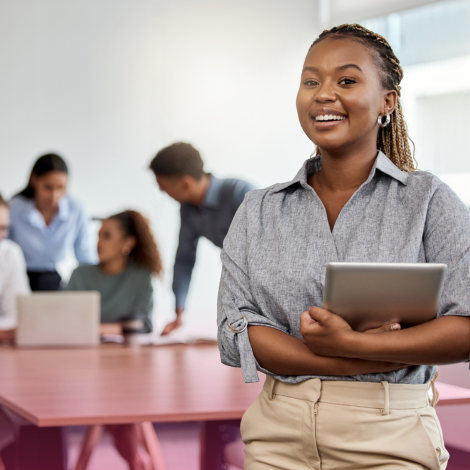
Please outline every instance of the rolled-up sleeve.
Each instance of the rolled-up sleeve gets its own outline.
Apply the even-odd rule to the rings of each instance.
[[[445,184],[441,183],[434,193],[430,201],[428,210],[423,238],[426,259],[427,263],[442,263],[447,265],[447,271],[439,308],[438,316],[453,315],[470,316],[470,213],[463,203],[451,189]]]
[[[223,265],[218,297],[218,342],[222,362],[228,366],[241,367],[245,383],[259,382],[257,370],[259,367],[253,353],[249,339],[247,326],[245,329],[245,318],[248,325],[263,325],[283,330],[281,327],[263,315],[252,294],[249,273],[247,254],[248,250],[247,223],[246,213],[247,197],[245,199],[234,218],[227,236],[224,241],[223,249],[221,253],[221,259]],[[230,327],[230,325],[234,330],[242,332],[236,334]]]

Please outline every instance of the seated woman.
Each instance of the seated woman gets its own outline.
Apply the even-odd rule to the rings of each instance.
[[[160,255],[148,222],[139,212],[127,210],[104,220],[99,233],[98,248],[99,264],[92,266],[80,266],[73,272],[67,290],[98,290],[101,294],[101,323],[115,323],[129,319],[141,319],[144,326],[141,333],[152,332],[153,291],[151,281],[151,275],[159,276],[163,270]],[[143,448],[139,429],[135,424],[106,426],[114,437],[116,448],[128,463],[130,470],[146,470],[152,468],[150,458]]]
[[[10,201],[11,222],[9,238],[19,244],[23,251],[26,261],[30,286],[33,291],[49,291],[61,289],[61,278],[56,269],[57,263],[64,259],[68,251],[73,249],[79,264],[92,264],[96,262],[96,253],[91,247],[88,229],[88,219],[84,210],[80,203],[67,194],[68,170],[66,163],[61,157],[55,154],[48,154],[40,157],[34,164],[27,186]]]
[[[7,470],[16,468],[16,456],[22,453],[21,469],[27,470],[41,468],[48,468],[48,470],[65,470],[66,450],[63,444],[63,438],[61,429],[56,427],[44,428],[25,425],[25,420],[17,419],[0,407],[0,462]],[[6,239],[10,228],[10,211],[7,203],[0,195],[0,340],[14,340],[17,323],[17,296],[31,293],[26,270],[26,264],[22,250],[14,241]],[[15,435],[19,437],[15,443]]]
[[[16,296],[23,294],[28,294],[30,290],[26,272],[26,266],[23,254],[21,249],[15,242],[5,239],[8,234],[10,222],[9,209],[7,202],[0,196],[0,303],[0,340],[12,340],[17,323]]]
[[[152,274],[159,276],[162,270],[162,265],[160,255],[148,222],[139,212],[128,210],[105,219],[99,232],[98,247],[99,265],[80,266],[73,271],[67,289],[76,291],[95,290],[101,292],[101,323],[116,323],[126,319],[141,319],[144,324],[143,333],[152,332],[153,291],[151,281]]]
[[[8,234],[9,226],[9,210],[7,202],[0,196],[0,304],[0,340],[13,340],[17,321],[16,296],[30,293],[26,270],[26,266],[23,254],[20,247],[16,243],[5,239]],[[0,451],[13,441],[15,436],[13,425],[0,406]]]

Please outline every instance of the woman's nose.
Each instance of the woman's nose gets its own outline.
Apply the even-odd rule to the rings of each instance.
[[[319,87],[315,96],[315,100],[320,103],[336,101],[336,95],[334,92],[332,87],[326,84],[324,84]]]

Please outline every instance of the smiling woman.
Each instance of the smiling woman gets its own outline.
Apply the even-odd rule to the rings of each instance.
[[[342,48],[345,54],[342,65],[338,65],[332,74],[337,86],[349,91],[353,86],[359,94],[361,86],[372,86],[371,93],[380,84],[381,91],[391,92],[393,96],[387,96],[388,102],[379,115],[377,120],[380,128],[377,135],[377,148],[381,150],[401,169],[408,172],[415,170],[400,101],[401,88],[400,84],[403,77],[403,71],[398,59],[388,43],[382,36],[371,32],[359,25],[343,25],[322,33],[316,41],[312,44],[311,49],[318,43],[327,39],[349,39],[368,48],[370,52],[374,63],[366,62],[364,71],[357,63],[351,62],[354,57],[347,54],[346,50]],[[303,71],[303,86],[299,91],[297,105],[301,105],[306,92],[308,100],[308,87],[319,87],[321,82],[314,80],[321,72],[325,73],[328,69],[329,64],[324,63],[322,69],[310,66],[307,59]],[[345,119],[348,117],[338,109],[324,110],[332,115],[338,115]],[[318,110],[312,117],[317,121],[323,121],[316,116],[322,116],[322,111]],[[379,81],[375,80],[369,83],[368,77],[372,78],[374,74],[379,76]],[[317,149],[317,155],[321,154],[320,145]],[[335,49],[334,42],[329,45]],[[308,54],[307,58],[313,60]],[[371,71],[371,66],[375,69]]]
[[[292,181],[249,193],[235,216],[221,254],[223,265],[218,304],[219,346],[223,363],[241,368],[246,382],[258,381],[257,369],[267,374],[263,392],[245,414],[241,429],[246,452],[245,470],[281,469],[292,470],[329,468],[334,469],[445,469],[448,457],[434,408],[436,365],[460,362],[468,359],[470,330],[470,214],[451,189],[430,173],[415,170],[399,99],[402,68],[385,39],[359,25],[344,25],[322,33],[309,50],[303,67],[296,106],[303,131],[317,147],[317,155],[306,161]],[[402,330],[397,323],[361,333],[353,331],[343,319],[321,308],[326,267],[329,262],[444,263],[448,268],[437,318],[424,324]]]

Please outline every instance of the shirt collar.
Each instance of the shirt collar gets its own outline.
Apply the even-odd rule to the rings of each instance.
[[[217,207],[220,202],[220,194],[223,184],[222,180],[218,179],[213,174],[208,174],[210,180],[209,185],[204,198],[203,207]]]
[[[70,205],[69,200],[67,196],[63,196],[59,202],[59,208],[57,216],[58,219],[62,221],[66,221],[69,217],[70,213]]]
[[[27,220],[33,225],[37,226],[41,228],[45,226],[44,220],[41,214],[37,209],[35,205],[34,199],[25,199],[25,208],[24,215]],[[66,195],[59,202],[59,207],[58,212],[55,218],[59,219],[61,221],[65,221],[69,218],[70,212],[70,204]]]
[[[388,175],[405,185],[407,184],[408,174],[401,170],[382,152],[378,150],[378,154],[368,178],[364,184],[369,183],[375,175],[376,169]],[[321,169],[321,155],[319,156],[315,156],[305,161],[302,167],[293,180],[281,184],[275,185],[274,192],[278,192],[283,190],[296,184],[300,184],[304,187],[308,186],[307,178]]]
[[[379,151],[376,161],[372,169],[371,173],[372,177],[375,173],[375,169],[377,169],[402,183],[402,184],[407,185],[408,174],[397,167],[383,152]]]

